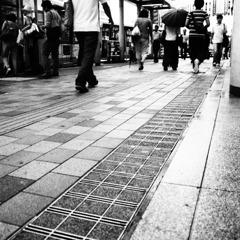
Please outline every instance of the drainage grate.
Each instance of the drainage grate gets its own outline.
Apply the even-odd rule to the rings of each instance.
[[[198,79],[143,126],[122,143],[116,150],[97,165],[38,216],[31,220],[23,230],[11,239],[33,239],[42,240],[65,239],[74,240],[79,239],[90,240],[94,240],[98,239],[103,240],[116,240],[122,238],[127,227],[129,226],[154,182],[170,155],[182,134],[197,110],[212,83],[212,79],[207,78],[200,81]]]

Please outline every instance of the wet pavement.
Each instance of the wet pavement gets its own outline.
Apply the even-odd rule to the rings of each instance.
[[[238,133],[237,119],[240,113],[238,109],[239,99],[228,96],[229,74],[229,63],[225,62],[221,69],[212,68],[209,60],[201,66],[201,73],[197,75],[192,74],[190,64],[186,61],[182,61],[178,71],[163,72],[161,65],[147,61],[144,71],[138,72],[136,64],[130,67],[126,64],[107,64],[94,68],[100,84],[88,93],[81,95],[74,90],[74,84],[77,68],[61,69],[60,77],[47,80],[27,79],[1,79],[0,130],[0,231],[0,239],[61,239],[206,239],[238,239],[240,234],[238,209],[240,203],[238,192]]]

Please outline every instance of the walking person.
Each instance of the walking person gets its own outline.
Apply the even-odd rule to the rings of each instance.
[[[189,40],[190,56],[194,72],[195,73],[199,73],[199,67],[200,65],[204,60],[206,56],[206,33],[207,29],[210,25],[209,16],[206,12],[201,9],[204,5],[204,0],[195,0],[194,4],[195,8],[195,10],[189,13],[187,17],[185,25],[190,31],[189,36]]]
[[[79,66],[80,64],[78,75],[75,82],[76,86],[74,87],[81,93],[85,93],[89,91],[85,84],[88,82],[88,87],[93,87],[97,85],[98,81],[95,76],[92,69],[94,61],[95,53],[97,48],[100,29],[99,16],[99,1],[102,5],[105,13],[109,18],[109,22],[113,25],[113,21],[110,9],[108,5],[108,0],[90,0],[86,1],[72,0],[73,4],[74,12],[74,24],[73,26],[76,37],[78,41],[80,50],[79,55]]]
[[[214,53],[213,60],[213,66],[220,66],[221,57],[222,57],[223,48],[223,44],[224,34],[228,33],[227,32],[227,29],[225,24],[223,22],[222,24],[223,16],[222,14],[218,14],[217,17],[217,23],[213,26],[212,31],[211,37],[211,41],[213,44],[213,49]]]
[[[53,9],[53,5],[52,4],[49,0],[44,0],[46,1],[43,1],[41,6],[42,6],[44,12],[46,12],[46,20],[45,25],[42,26],[42,29],[46,29],[46,39],[43,44],[42,54],[44,67],[44,74],[40,75],[41,80],[42,79],[47,79],[55,76],[59,76],[59,49],[61,33],[61,18],[57,11]],[[50,61],[49,57],[51,53],[52,61],[53,61],[52,72],[50,66]]]
[[[180,27],[173,27],[165,25],[166,37],[165,36],[164,48],[164,52],[163,61],[162,66],[163,64],[164,71],[168,71],[168,67],[171,66],[173,70],[177,70],[178,66],[179,58],[178,41],[177,40],[178,36],[180,33]]]
[[[188,36],[187,31],[185,28],[183,31],[182,38],[181,53],[181,58],[185,60],[187,56],[188,48],[189,34]]]
[[[161,33],[159,31],[159,26],[157,25],[156,24],[153,32],[153,51],[154,63],[158,63],[158,59],[160,47],[160,43]]]
[[[134,26],[138,26],[139,29],[141,34],[140,35],[135,42],[135,46],[137,62],[138,62],[139,70],[143,70],[144,68],[144,63],[146,59],[148,54],[149,44],[149,36],[152,42],[153,37],[152,28],[152,23],[150,19],[148,17],[149,14],[147,10],[145,9],[143,9],[139,14]]]
[[[4,20],[1,30],[2,33],[7,31],[10,30],[10,33],[7,35],[5,35],[5,39],[2,34],[2,38],[2,58],[4,67],[5,75],[5,76],[9,76],[11,74],[17,75],[17,44],[16,42],[19,30],[19,29],[16,23],[17,18],[15,14],[11,13],[6,16],[5,22]],[[12,63],[13,69],[11,68],[10,63],[10,58]]]

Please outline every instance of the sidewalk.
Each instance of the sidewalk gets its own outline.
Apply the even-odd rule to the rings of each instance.
[[[203,63],[201,75],[192,75],[190,63],[182,62],[178,72],[163,72],[161,65],[148,62],[143,72],[136,71],[136,65],[105,65],[94,68],[100,82],[98,87],[83,95],[78,94],[73,88],[77,69],[62,70],[60,78],[19,82],[0,81],[1,88],[0,121],[0,211],[0,239],[6,239],[30,221],[14,239],[188,239],[219,239],[239,239],[239,215],[237,210],[239,206],[237,168],[238,140],[237,135],[238,99],[228,97],[227,91],[229,76],[227,61],[219,74],[218,69],[212,69],[210,62]]]

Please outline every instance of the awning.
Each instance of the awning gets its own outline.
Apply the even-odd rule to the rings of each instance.
[[[157,9],[167,9],[171,8],[171,5],[165,0],[129,0],[129,1],[138,5],[140,5],[146,8]]]

